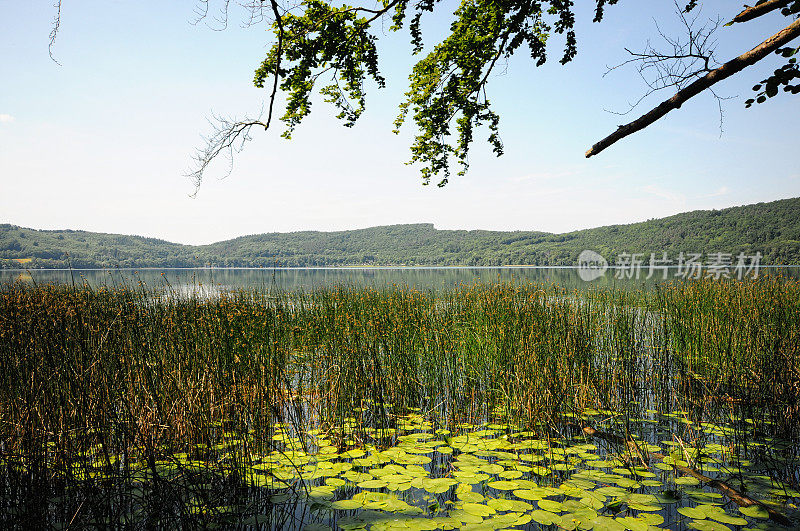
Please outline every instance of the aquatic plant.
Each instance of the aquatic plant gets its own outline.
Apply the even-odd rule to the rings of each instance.
[[[747,282],[703,281],[663,285],[657,292],[569,291],[557,285],[504,283],[463,285],[448,291],[421,291],[399,286],[380,289],[342,285],[308,291],[254,290],[223,293],[210,297],[150,289],[143,285],[111,287],[8,284],[0,292],[0,499],[7,522],[143,522],[164,527],[183,520],[225,525],[246,518],[277,528],[288,526],[296,513],[319,505],[335,521],[341,511],[390,506],[416,516],[419,506],[450,503],[470,517],[458,525],[532,505],[515,517],[505,516],[497,525],[586,525],[590,520],[614,529],[609,507],[651,506],[641,489],[674,490],[670,482],[692,488],[688,479],[664,476],[686,466],[710,475],[739,474],[740,485],[774,496],[779,488],[791,499],[797,488],[798,354],[800,291],[796,282],[773,278]],[[582,507],[566,505],[570,481],[613,481],[626,493],[587,495],[600,489],[580,483]],[[596,450],[584,437],[587,426],[645,443]],[[508,493],[538,489],[538,484],[561,489],[553,503],[529,503],[552,496],[509,498]],[[629,526],[660,525],[647,509],[631,507]],[[446,498],[402,500],[384,493],[420,490]],[[683,516],[698,521],[743,518],[710,510]],[[427,517],[453,518],[452,514],[427,507]],[[491,501],[474,509],[471,491]],[[663,470],[647,462],[655,453],[663,457]],[[603,463],[615,471],[588,478]],[[672,517],[660,501],[659,518]],[[554,502],[571,516],[564,521]],[[542,458],[522,458],[535,449]]]

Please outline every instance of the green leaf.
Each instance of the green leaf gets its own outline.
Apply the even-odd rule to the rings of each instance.
[[[752,505],[745,507],[739,507],[739,512],[745,515],[753,518],[762,519],[769,519],[769,512],[763,507],[759,505]]]
[[[488,486],[497,489],[506,491],[510,490],[519,489],[520,485],[514,481],[499,480],[497,481],[492,481],[487,483]]]
[[[350,510],[357,509],[363,507],[364,503],[363,501],[349,499],[351,500],[341,500],[330,503],[333,509],[344,510]]]
[[[533,520],[542,525],[551,525],[557,522],[560,522],[560,518],[557,514],[544,510],[539,509],[531,511],[530,515]]]
[[[558,513],[564,510],[563,506],[560,502],[544,499],[537,502],[538,507],[543,510],[554,513]]]
[[[475,503],[463,503],[462,510],[471,515],[484,517],[495,514],[496,510],[486,505]]]
[[[698,509],[693,507],[683,507],[678,509],[678,513],[689,518],[696,519],[705,519],[706,515],[704,511]]]

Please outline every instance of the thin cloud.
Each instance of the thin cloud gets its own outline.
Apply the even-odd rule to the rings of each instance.
[[[705,198],[710,198],[723,196],[729,194],[730,191],[728,187],[724,186],[722,186],[714,192],[700,197]]]
[[[14,121],[15,119],[12,115],[8,114],[0,114],[0,123],[10,123]]]
[[[647,194],[653,195],[662,199],[678,203],[684,203],[686,199],[683,195],[654,184],[641,187],[641,190]]]

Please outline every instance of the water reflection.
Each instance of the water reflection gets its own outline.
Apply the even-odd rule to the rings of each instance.
[[[580,279],[577,268],[571,267],[347,267],[343,268],[227,268],[63,270],[0,270],[0,283],[19,281],[34,283],[80,284],[87,283],[92,287],[125,285],[137,287],[141,284],[151,289],[162,287],[181,295],[195,293],[206,296],[225,291],[255,288],[278,288],[284,290],[312,290],[318,287],[339,284],[377,287],[406,286],[417,289],[448,290],[463,284],[505,282],[525,283],[530,282],[558,284],[566,288],[579,290],[614,287],[625,289],[652,289],[664,281],[659,273],[648,279],[644,269],[639,278],[618,278],[613,269],[609,269],[603,276],[590,282]],[[792,278],[800,278],[800,267],[763,267],[759,273],[763,275],[780,275]],[[677,268],[671,268],[667,280],[677,279]]]

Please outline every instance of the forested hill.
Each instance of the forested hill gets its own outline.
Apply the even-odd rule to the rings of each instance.
[[[275,266],[408,265],[575,265],[579,253],[585,249],[594,249],[613,263],[620,253],[666,253],[673,258],[680,252],[748,254],[763,253],[762,264],[800,264],[800,197],[777,201],[710,211],[695,211],[634,224],[609,226],[566,233],[436,230],[432,224],[395,225],[348,231],[276,233],[247,236],[203,246],[182,245],[151,238],[68,230],[36,230],[0,224],[0,268],[167,267],[234,266],[269,267]]]

